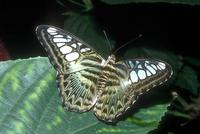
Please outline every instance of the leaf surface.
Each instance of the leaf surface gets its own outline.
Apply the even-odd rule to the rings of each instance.
[[[50,64],[47,58],[38,57],[22,60],[8,61],[4,62],[0,62],[0,115],[1,113],[0,122],[0,133],[6,134],[7,133],[13,133],[17,134],[26,133],[36,133],[41,134],[45,133],[54,134],[66,133],[77,134],[102,134],[108,133],[131,134],[135,133],[140,134],[144,134],[151,130],[156,128],[161,117],[166,111],[167,104],[159,104],[150,106],[150,107],[138,109],[138,111],[131,116],[119,122],[115,125],[108,125],[103,122],[98,120],[91,111],[81,114],[73,112],[65,111],[62,107],[60,98],[57,91],[56,83],[55,78],[56,74],[54,69]]]

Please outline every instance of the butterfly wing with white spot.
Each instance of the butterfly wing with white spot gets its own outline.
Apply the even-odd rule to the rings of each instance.
[[[100,119],[109,122],[115,122],[118,116],[122,115],[126,111],[132,106],[137,99],[139,95],[158,85],[159,85],[166,81],[170,78],[172,74],[172,70],[170,65],[164,62],[160,61],[152,60],[139,59],[137,60],[128,60],[124,62],[118,62],[112,66],[114,66],[115,67],[108,69],[110,70],[110,74],[107,78],[105,86],[105,91],[104,89],[98,99],[94,109],[95,115]]]
[[[72,111],[76,111],[81,112],[89,110],[95,103],[97,98],[97,92],[95,84],[99,75],[101,71],[101,67],[102,57],[92,50],[90,46],[85,43],[70,33],[58,28],[51,26],[45,25],[41,25],[36,28],[36,33],[40,42],[47,52],[51,63],[57,71],[57,79],[59,90],[62,100],[64,107]]]

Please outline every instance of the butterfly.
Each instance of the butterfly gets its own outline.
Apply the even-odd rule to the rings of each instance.
[[[117,60],[115,55],[111,54],[106,60],[89,45],[74,35],[57,27],[46,25],[39,25],[36,29],[37,36],[41,44],[45,49],[52,64],[57,72],[57,79],[58,89],[64,108],[70,111],[79,112],[86,112],[92,109],[97,118],[106,122],[116,122],[121,115],[125,114],[128,109],[131,108],[138,98],[140,94],[146,92],[150,89],[167,81],[172,76],[173,72],[171,66],[167,63],[161,60],[139,59],[133,59],[121,61]]]

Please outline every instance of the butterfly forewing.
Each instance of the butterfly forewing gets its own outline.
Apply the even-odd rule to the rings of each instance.
[[[137,99],[139,95],[158,85],[163,83],[163,82],[167,81],[172,74],[172,70],[170,66],[166,63],[159,61],[154,61],[142,59],[138,59],[140,60],[128,60],[124,62],[119,62],[115,64],[109,64],[104,68],[103,73],[101,76],[101,81],[105,81],[101,94],[100,94],[94,109],[95,113],[95,114],[99,119],[104,120],[108,122],[115,122],[117,118],[117,117],[121,115],[131,107]]]
[[[75,111],[81,112],[89,110],[95,103],[97,98],[97,91],[96,86],[97,79],[100,74],[101,70],[101,63],[102,59],[100,55],[95,52],[85,43],[73,35],[58,28],[51,26],[46,25],[42,25],[37,27],[36,31],[38,38],[43,46],[47,52],[50,60],[54,67],[57,71],[57,77],[58,87],[62,100],[64,107],[70,110]]]

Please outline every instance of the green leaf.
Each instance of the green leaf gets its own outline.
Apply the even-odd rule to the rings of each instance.
[[[186,0],[101,0],[102,2],[112,5],[118,4],[122,4],[137,3],[153,3],[160,2],[158,3],[162,2],[166,3],[179,4],[184,4],[195,5],[199,5],[200,3],[200,1],[198,0],[188,0],[190,1]]]
[[[118,134],[144,134],[151,130],[156,128],[161,117],[166,111],[167,104],[159,104],[145,108],[138,109],[138,112],[134,113],[133,116],[119,122],[115,125],[109,125],[99,120],[93,115],[92,111],[80,114],[78,113],[65,111],[61,105],[61,101],[59,95],[57,91],[56,80],[56,75],[55,71],[49,62],[47,58],[38,57],[29,59],[3,62],[0,62],[0,127],[1,133],[6,134],[20,134],[24,133],[35,134],[35,133],[40,134],[48,133],[49,134],[64,134],[68,133],[73,134],[104,134],[109,133]]]
[[[198,77],[196,71],[191,68],[192,67],[186,66],[185,66],[178,75],[177,78],[175,85],[182,88],[187,90],[193,94],[196,95],[198,95],[199,91],[198,92],[200,85],[198,81]]]

